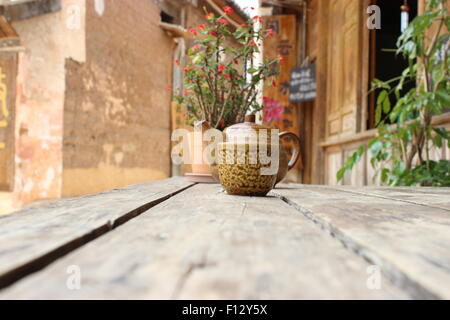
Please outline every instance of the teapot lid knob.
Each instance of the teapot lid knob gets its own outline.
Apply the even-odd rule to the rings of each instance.
[[[250,115],[246,115],[245,118],[245,122],[248,123],[256,123],[256,118],[255,114],[248,114]]]

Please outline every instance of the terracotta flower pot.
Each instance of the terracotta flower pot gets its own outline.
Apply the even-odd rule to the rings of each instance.
[[[203,157],[204,147],[205,147],[202,138],[202,134],[197,134],[194,132],[190,132],[188,136],[188,140],[190,152],[190,164],[191,162],[192,173],[197,174],[211,174],[210,167],[209,169],[209,164],[204,161]]]
[[[208,130],[215,130],[221,134],[219,130],[212,128],[207,121],[201,121],[196,123],[194,127],[194,131],[189,133],[188,137],[188,141],[190,153],[190,161],[192,172],[187,174],[191,181],[205,183],[219,183],[218,178],[214,178],[215,174],[212,174],[212,167],[207,163],[203,157],[204,151],[209,144],[203,140],[203,134]]]

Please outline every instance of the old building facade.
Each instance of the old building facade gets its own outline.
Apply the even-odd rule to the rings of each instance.
[[[0,120],[0,211],[10,211],[32,201],[82,195],[141,182],[166,178],[171,175],[170,151],[171,119],[171,93],[164,89],[173,82],[176,74],[172,61],[179,52],[179,43],[189,37],[186,30],[203,19],[203,6],[212,10],[224,5],[225,1],[169,0],[43,0],[10,1],[1,1],[0,91],[2,102]]]
[[[316,76],[317,96],[314,101],[288,105],[297,111],[294,125],[289,129],[300,135],[302,142],[302,164],[301,173],[297,180],[310,184],[337,184],[336,174],[339,169],[343,167],[345,159],[377,134],[374,124],[374,95],[368,95],[370,83],[375,77],[389,79],[399,75],[405,66],[401,60],[395,60],[395,54],[385,53],[384,49],[394,49],[396,40],[400,33],[400,7],[405,1],[379,0],[317,0],[293,1],[287,0],[267,1],[261,0],[262,11],[266,16],[267,21],[295,19],[296,23],[295,36],[290,38],[291,43],[295,39],[297,66],[302,65],[305,61],[316,65]],[[370,156],[365,155],[354,170],[346,175],[341,183],[355,185],[369,185],[377,183],[371,180],[374,172],[370,164]],[[375,4],[381,8],[381,30],[370,30],[367,26],[368,15],[367,8]],[[409,0],[410,19],[424,11],[425,0]],[[431,156],[435,159],[450,159],[450,150],[445,145],[441,150],[435,150]],[[450,113],[448,112],[434,118],[434,124],[450,127]],[[283,43],[290,34],[281,29],[279,42],[270,47],[281,52]],[[292,112],[284,118],[292,120]],[[289,79],[289,69],[283,79]]]

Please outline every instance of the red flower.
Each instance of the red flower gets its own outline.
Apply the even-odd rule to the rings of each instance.
[[[219,122],[219,126],[222,127],[226,126],[225,125],[225,123],[223,120]]]
[[[263,18],[260,16],[256,16],[252,19],[257,20],[262,23],[263,22]]]
[[[281,54],[279,55],[278,56],[280,63],[282,63],[286,60],[285,59]]]
[[[197,36],[197,32],[196,28],[192,28],[190,30],[189,28],[189,32],[194,36]]]
[[[225,76],[226,79],[230,79],[231,77],[229,73],[226,73]]]
[[[206,28],[204,24],[200,24],[199,26],[198,24],[198,29],[203,30]]]
[[[214,14],[212,13],[207,13],[206,15],[205,13],[205,18],[208,20],[212,20],[214,18]]]
[[[217,33],[214,31],[213,30],[210,34],[215,37],[217,36]]]
[[[250,47],[256,46],[256,43],[253,39],[249,44]]]
[[[223,18],[222,18],[218,20],[220,23],[225,24],[229,24],[228,20],[227,20]]]
[[[272,80],[272,86],[275,87],[277,86],[277,84],[276,80]]]
[[[218,69],[221,73],[222,72],[225,70],[225,66],[223,65],[219,65]]]
[[[184,73],[188,72],[188,69],[185,67],[183,67],[182,70]]]
[[[274,30],[272,29],[267,29],[267,35],[268,37],[272,37],[274,34]]]
[[[192,48],[194,50],[198,50],[202,47],[198,44],[195,44]]]
[[[228,15],[230,15],[234,12],[233,8],[229,7],[231,6],[226,6],[224,7],[223,8],[224,12]]]
[[[263,101],[263,107],[264,121],[266,122],[277,121],[281,121],[283,117],[284,109],[279,101],[264,96]]]
[[[173,61],[175,65],[180,66],[180,61],[179,60],[175,60]]]

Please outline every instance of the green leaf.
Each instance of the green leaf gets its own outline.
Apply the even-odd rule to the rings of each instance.
[[[449,106],[450,106],[450,96],[447,91],[446,93],[444,90],[440,90],[436,92],[436,94],[441,100],[444,105]]]
[[[381,180],[384,184],[385,183],[388,181],[389,177],[389,169],[385,168],[383,168],[381,172]]]
[[[434,144],[437,148],[441,148],[442,146],[442,137],[440,135],[436,135],[433,140]]]
[[[252,82],[255,83],[259,82],[261,79],[260,75],[256,75],[252,77]]]
[[[370,149],[373,145],[374,144],[380,140],[379,137],[374,137],[376,138],[372,138],[370,141],[369,139],[368,146]]]
[[[346,168],[341,168],[337,173],[337,180],[338,182],[342,180],[345,174],[346,170]]]
[[[383,146],[382,142],[378,140],[370,146],[370,150],[373,156],[377,156],[380,152]]]
[[[358,152],[359,156],[361,157],[366,150],[365,146],[360,146],[357,152]]]
[[[385,90],[382,90],[378,96],[377,101],[377,105],[381,105],[384,101],[386,98],[388,94],[389,93]]]
[[[443,138],[448,140],[450,139],[450,135],[448,131],[444,128],[440,127],[433,127],[433,131],[434,131]]]
[[[353,168],[354,165],[356,160],[355,158],[355,154],[351,155],[353,156],[348,157],[345,163],[345,167],[350,169]]]
[[[386,115],[387,114],[390,112],[391,108],[391,103],[389,97],[390,96],[386,96],[386,97],[383,102],[383,111]]]
[[[379,106],[377,106],[375,116],[375,122],[377,125],[381,122],[382,112],[382,108]]]

